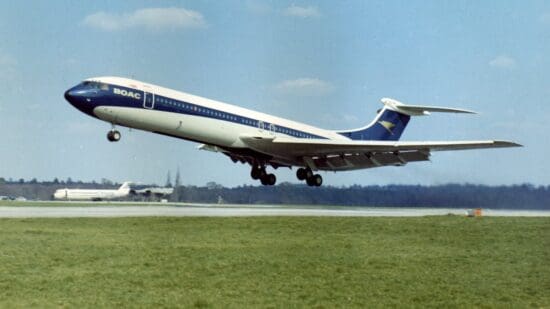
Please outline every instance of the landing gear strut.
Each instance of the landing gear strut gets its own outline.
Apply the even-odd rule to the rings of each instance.
[[[297,178],[300,180],[305,180],[308,186],[316,186],[318,187],[322,185],[323,181],[322,177],[318,174],[313,174],[313,171],[308,167],[306,168],[299,168],[296,173]]]
[[[268,173],[267,174],[265,166],[254,165],[252,168],[251,173],[251,178],[255,180],[259,179],[263,186],[264,185],[268,185],[270,186],[275,184],[276,182],[276,177],[274,174]]]

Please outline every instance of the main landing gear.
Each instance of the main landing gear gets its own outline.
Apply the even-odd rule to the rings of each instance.
[[[322,177],[318,174],[313,174],[313,171],[308,167],[306,168],[299,168],[296,173],[297,178],[300,180],[305,180],[308,186],[316,186],[318,187],[322,185],[323,181]]]
[[[266,167],[262,165],[254,165],[251,170],[250,174],[252,179],[261,181],[262,185],[269,186],[275,185],[276,181],[276,177],[274,174],[266,172]],[[322,176],[318,174],[314,174],[312,170],[308,167],[309,168],[298,168],[296,175],[299,180],[305,180],[308,186],[313,186],[318,187],[322,185],[323,181]]]
[[[107,135],[107,139],[111,142],[118,142],[121,138],[121,133],[118,131],[114,129],[113,129],[109,131]]]
[[[256,165],[252,167],[251,174],[252,179],[257,180],[259,179],[262,184],[263,185],[267,186],[271,186],[275,184],[276,182],[276,177],[274,174],[266,172],[266,167],[264,166],[260,166]]]

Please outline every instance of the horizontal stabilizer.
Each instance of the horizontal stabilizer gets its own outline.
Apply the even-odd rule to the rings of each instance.
[[[428,115],[432,112],[460,113],[475,114],[477,113],[469,110],[452,108],[442,107],[424,106],[412,105],[406,105],[396,100],[388,98],[381,99],[382,103],[390,109],[410,116],[419,116]]]

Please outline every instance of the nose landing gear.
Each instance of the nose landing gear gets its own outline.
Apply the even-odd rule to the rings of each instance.
[[[107,139],[111,142],[118,142],[121,138],[121,133],[117,130],[115,128],[115,123],[111,123],[111,129],[107,134]]]
[[[119,131],[112,129],[107,134],[107,139],[111,142],[118,142],[121,138],[121,133]]]

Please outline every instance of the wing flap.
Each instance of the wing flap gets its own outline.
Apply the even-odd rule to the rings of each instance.
[[[425,161],[429,161],[429,153],[424,151],[409,151],[397,153],[399,154],[386,152],[376,153],[360,153],[340,155],[334,155],[311,157],[316,168],[322,170],[349,170],[369,168],[384,166],[398,166],[406,164],[409,162]]]
[[[380,141],[362,141],[306,139],[286,138],[282,137],[272,138],[264,138],[243,136],[241,139],[245,144],[259,152],[267,153],[280,156],[310,157],[364,153],[379,153],[387,152],[391,153],[407,151],[423,151],[427,153],[434,151],[443,151],[460,150],[479,149],[513,147],[522,147],[515,142],[496,140],[474,141],[440,141],[418,142]]]

